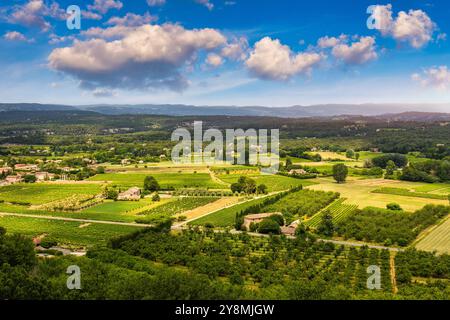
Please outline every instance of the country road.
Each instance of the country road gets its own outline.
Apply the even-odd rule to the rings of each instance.
[[[8,216],[23,217],[40,219],[53,220],[72,222],[89,223],[103,224],[114,225],[128,226],[137,227],[152,227],[152,225],[146,224],[128,223],[124,222],[104,221],[100,220],[80,219],[71,218],[40,215],[26,214],[12,213],[8,213],[0,212],[0,217],[3,216]]]

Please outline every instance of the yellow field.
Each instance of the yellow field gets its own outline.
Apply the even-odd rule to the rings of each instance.
[[[436,251],[441,254],[450,254],[450,218],[447,218],[443,223],[431,229],[427,235],[417,243],[416,248],[420,250],[429,251]]]
[[[347,158],[345,154],[342,154],[334,152],[325,151],[322,151],[318,152],[310,152],[310,154],[319,154],[322,158],[324,160],[332,160],[336,159],[348,161],[352,161],[354,159]]]
[[[230,206],[237,203],[241,201],[241,199],[237,197],[228,197],[226,198],[222,198],[214,202],[208,204],[204,206],[198,207],[194,209],[180,213],[176,216],[184,216],[189,220],[205,215],[211,212],[214,212],[223,208],[226,207]]]
[[[388,187],[410,189],[422,186],[424,184],[417,184],[410,182],[397,181],[381,179],[358,179],[350,177],[346,183],[342,184],[338,184],[331,178],[320,178],[314,181],[320,182],[320,184],[306,187],[313,190],[332,191],[341,193],[341,196],[347,199],[345,203],[358,205],[360,209],[370,206],[376,207],[385,208],[387,204],[394,202],[400,204],[405,211],[415,211],[423,207],[428,204],[435,204],[448,205],[448,200],[441,200],[393,195],[380,194],[372,193],[372,191],[382,187]]]

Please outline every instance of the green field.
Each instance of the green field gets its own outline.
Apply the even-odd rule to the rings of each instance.
[[[220,210],[209,215],[191,222],[189,225],[205,225],[206,223],[210,223],[217,227],[224,227],[233,226],[235,222],[236,213],[240,212],[240,211],[244,210],[253,205],[262,203],[266,198],[260,198],[241,203],[231,207]]]
[[[18,184],[2,187],[0,189],[0,200],[4,200],[6,202],[10,202],[17,201],[34,205],[41,205],[52,201],[64,199],[72,195],[77,194],[95,195],[101,193],[102,187],[100,184],[88,184],[84,183],[74,184],[66,184],[40,183],[38,184]]]
[[[319,225],[323,216],[326,212],[330,212],[333,218],[333,223],[337,223],[344,220],[348,216],[356,210],[357,210],[357,205],[350,205],[344,204],[346,198],[342,198],[337,200],[329,206],[317,214],[312,217],[311,219],[307,220],[305,224],[308,226],[315,228]]]
[[[144,210],[148,210],[174,200],[170,199],[163,199],[158,202],[152,202],[149,198],[138,201],[114,201],[106,200],[105,202],[77,212],[53,212],[38,210],[32,210],[26,206],[14,205],[7,203],[0,203],[0,212],[28,214],[58,217],[64,217],[76,219],[83,219],[120,222],[134,222],[140,209]]]
[[[309,186],[306,188],[313,190],[332,191],[339,192],[343,198],[347,199],[346,203],[358,205],[360,209],[367,207],[371,207],[386,208],[386,205],[394,202],[400,204],[403,209],[407,211],[412,212],[422,208],[427,204],[448,205],[448,200],[423,198],[424,197],[408,197],[401,195],[376,193],[372,193],[381,187],[386,188],[415,189],[426,185],[427,184],[383,179],[357,179],[353,177],[349,177],[345,183],[339,184],[335,182],[332,178],[319,178],[315,180],[321,184]]]
[[[98,245],[106,245],[107,241],[112,237],[129,233],[137,230],[137,227],[116,225],[96,224],[91,224],[81,228],[79,227],[86,224],[82,222],[70,222],[51,220],[23,217],[16,217],[0,216],[0,226],[6,228],[9,233],[19,233],[31,237],[41,236],[45,234],[46,238],[56,240],[59,245],[79,247]]]
[[[417,192],[423,192],[427,193],[436,194],[446,195],[450,194],[450,184],[448,183],[436,183],[432,184],[427,184],[415,187],[414,190]]]
[[[194,209],[198,207],[204,206],[210,203],[218,200],[220,198],[214,197],[183,197],[169,202],[165,204],[139,213],[139,217],[136,221],[140,223],[153,223],[163,218],[167,218]]]
[[[432,231],[428,234],[416,244],[416,248],[420,250],[428,251],[432,252],[435,251],[441,254],[450,254],[450,218],[448,218],[436,227],[432,229]]]
[[[131,172],[127,173],[112,173],[100,174],[90,178],[91,181],[106,181],[118,186],[125,188],[136,186],[142,188],[146,176],[154,176],[162,189],[168,189],[173,188],[177,189],[182,188],[200,188],[223,189],[224,185],[214,182],[208,173],[158,173],[152,172],[140,173]]]
[[[268,192],[275,192],[279,191],[288,190],[299,185],[308,186],[315,184],[314,180],[307,180],[299,179],[278,175],[246,175],[255,180],[257,184],[265,184],[268,188]],[[232,174],[228,175],[220,175],[219,178],[223,181],[230,184],[237,182],[242,175],[237,175]]]
[[[435,199],[444,200],[448,199],[448,196],[446,195],[437,194],[420,192],[413,192],[406,189],[398,188],[388,188],[384,187],[384,188],[377,189],[371,192],[375,193],[386,194],[413,197],[431,199]]]
[[[340,196],[336,193],[332,192],[314,191],[306,189],[291,193],[274,203],[264,208],[263,207],[264,212],[281,212],[285,217],[296,218],[300,218],[304,216],[312,216],[327,206]]]

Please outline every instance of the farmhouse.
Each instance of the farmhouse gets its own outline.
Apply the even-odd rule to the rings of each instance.
[[[50,173],[46,172],[37,172],[36,174],[35,172],[35,176],[38,182],[39,181],[44,181],[53,180],[55,178],[55,174]]]
[[[38,170],[38,166],[34,164],[17,164],[14,166],[16,170],[27,171],[34,171]]]
[[[292,236],[296,235],[295,234],[295,232],[298,226],[298,224],[297,222],[293,222],[293,223],[287,226],[285,226],[281,227],[281,233],[285,235]]]
[[[135,187],[133,187],[126,191],[119,194],[118,196],[118,200],[128,201],[139,200],[141,197],[141,193],[139,188]]]
[[[20,176],[7,176],[5,179],[6,182],[11,184],[18,183],[23,181],[23,178]]]
[[[248,231],[250,228],[250,224],[254,223],[255,224],[259,223],[266,218],[267,218],[274,215],[282,215],[281,213],[277,212],[273,213],[264,213],[258,214],[248,215],[244,217],[244,221],[243,226],[245,226]]]
[[[12,171],[12,168],[10,167],[3,167],[1,168],[0,169],[0,174],[7,173]]]

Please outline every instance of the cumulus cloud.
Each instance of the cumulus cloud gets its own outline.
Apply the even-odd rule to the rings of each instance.
[[[337,45],[333,47],[332,51],[332,55],[337,59],[342,61],[347,64],[363,64],[376,59],[378,56],[375,49],[375,39],[369,36],[367,37],[362,37],[357,41],[350,44],[343,43]]]
[[[223,59],[220,55],[213,53],[209,53],[206,59],[206,63],[211,66],[213,67],[217,67],[223,64]]]
[[[242,61],[246,59],[247,57],[247,52],[249,47],[248,42],[248,40],[244,37],[242,37],[238,39],[235,39],[229,43],[221,50],[221,54],[222,56],[232,60],[238,61]]]
[[[428,69],[423,70],[422,74],[417,73],[412,75],[412,79],[420,84],[425,87],[430,87],[442,90],[446,90],[450,88],[450,71],[447,66],[440,66],[436,67],[432,67]]]
[[[30,0],[22,5],[17,5],[12,8],[12,13],[11,11],[6,20],[11,23],[23,25],[29,27],[35,27],[39,29],[44,32],[51,30],[51,24],[47,21],[47,17],[62,20],[66,18],[67,16],[65,11],[59,7],[58,3],[54,2],[48,5],[42,0]]]
[[[147,11],[144,15],[140,15],[132,13],[128,13],[123,17],[113,17],[108,20],[106,24],[109,25],[117,25],[135,27],[140,26],[144,24],[148,24],[157,20],[157,17],[150,15]]]
[[[88,9],[94,11],[101,12],[99,13],[104,14],[108,12],[109,10],[114,9],[120,10],[123,6],[122,2],[118,0],[95,0],[93,5],[88,5]]]
[[[425,12],[421,10],[409,10],[408,12],[402,11],[399,12],[396,18],[393,18],[392,5],[388,4],[383,6],[382,5],[374,6],[374,11],[373,15],[378,22],[381,34],[385,36],[389,36],[395,39],[396,41],[409,44],[412,48],[422,48],[433,39],[433,33],[437,30],[437,26]]]
[[[274,40],[268,37],[265,37],[254,45],[253,50],[245,63],[251,74],[261,79],[270,80],[287,80],[298,74],[306,74],[310,72],[314,66],[318,64],[322,58],[321,54],[310,52],[294,54],[288,46],[282,45],[278,39]]]
[[[49,66],[53,69],[70,75],[80,80],[81,87],[90,89],[103,88],[111,89],[115,88],[136,89],[163,88],[180,91],[186,88],[187,82],[182,73],[182,69],[194,61],[198,53],[202,50],[210,52],[226,44],[226,38],[219,32],[213,29],[200,29],[188,30],[179,25],[169,24],[162,25],[145,25],[134,28],[119,26],[111,27],[120,29],[122,33],[121,38],[112,41],[102,38],[94,38],[83,41],[75,40],[72,46],[54,49],[48,57]]]
[[[27,40],[27,39],[22,33],[15,31],[10,31],[12,32],[8,32],[3,36],[4,38],[5,39],[9,41],[21,41],[26,42]]]
[[[166,2],[166,0],[147,0],[147,4],[150,6],[161,6],[165,4]]]
[[[336,46],[346,41],[348,37],[347,36],[347,35],[342,34],[341,36],[337,37],[327,37],[329,36],[322,37],[318,39],[317,44],[318,47],[323,49],[327,48],[331,48]]]

